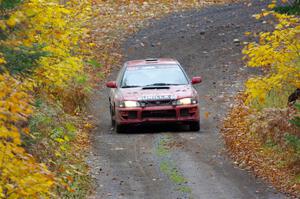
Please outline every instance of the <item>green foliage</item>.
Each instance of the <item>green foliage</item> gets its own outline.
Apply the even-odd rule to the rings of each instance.
[[[187,181],[177,169],[176,167],[172,166],[170,162],[166,161],[163,161],[160,165],[160,170],[169,177],[172,182],[177,184],[181,184],[186,182]]]
[[[0,47],[0,51],[3,55],[6,61],[5,66],[8,71],[13,74],[20,73],[28,72],[38,66],[38,62],[40,58],[48,55],[48,53],[43,51],[42,50],[42,46],[35,45],[31,47],[29,47],[21,46],[17,48],[11,48],[6,46],[2,46]]]
[[[159,142],[156,148],[156,154],[159,156],[165,156],[169,154],[170,152],[170,151],[166,146],[166,145],[168,142],[169,141],[169,137],[163,137]]]
[[[294,0],[293,2],[289,2],[288,5],[284,5],[276,6],[273,10],[277,12],[282,14],[295,15],[299,15],[300,13],[300,0]],[[284,2],[286,2],[286,0],[281,0]]]
[[[286,143],[293,147],[297,154],[300,154],[300,138],[295,135],[289,134],[287,134],[286,133],[285,138]]]
[[[264,108],[285,108],[288,102],[288,97],[295,89],[295,87],[288,86],[284,86],[284,89],[277,91],[273,89],[268,92],[266,94],[264,103],[260,103],[259,99],[253,100],[251,104],[253,108],[260,110],[261,110]]]
[[[181,192],[184,193],[191,193],[192,191],[192,189],[190,187],[186,186],[181,186],[177,189]]]
[[[93,59],[89,60],[88,62],[86,62],[94,68],[101,68],[102,67],[102,63],[101,65],[97,60]]]
[[[290,119],[290,122],[300,128],[300,117],[299,116],[295,116],[291,121]],[[296,104],[295,106],[297,109],[299,114],[300,112],[300,104]]]
[[[296,126],[300,127],[300,117],[296,116],[295,118],[291,120],[291,123],[295,124]]]
[[[273,148],[277,146],[277,145],[273,140],[269,138],[269,139],[266,140],[265,145],[266,147]]]
[[[296,182],[294,183],[299,183],[300,185],[300,174],[296,176],[294,180]]]
[[[100,79],[103,79],[105,76],[105,74],[101,72],[99,72],[95,75]]]
[[[79,130],[76,126],[76,118],[64,113],[61,106],[48,103],[43,99],[40,98],[35,101],[35,111],[30,120],[29,125],[32,136],[26,137],[23,140],[23,145],[40,161],[45,163],[48,167],[55,175],[59,183],[55,187],[57,198],[84,198],[84,197],[90,189],[91,180],[89,175],[87,175],[88,167],[84,161],[84,157],[80,150],[80,146],[74,146]]]
[[[16,6],[22,2],[22,0],[2,0],[0,4],[0,8],[1,10],[12,9],[16,7]]]
[[[300,15],[300,7],[299,5],[295,6],[287,5],[289,6],[281,6],[274,8],[274,12],[275,11],[282,14],[296,15]]]
[[[75,79],[77,84],[78,83],[80,85],[82,85],[87,84],[87,83],[89,79],[90,78],[86,75],[84,74],[80,74],[82,75],[78,75]]]
[[[62,139],[66,136],[71,137],[69,139],[74,138],[77,130],[76,126],[72,122],[72,118],[65,114],[60,106],[56,105],[57,106],[47,104],[47,103],[40,99],[36,101],[36,110],[35,114],[31,117],[29,125],[31,131],[34,136],[34,140],[37,141],[47,138],[48,139],[52,139],[52,141],[56,141],[58,138]],[[60,115],[61,118],[56,117]]]

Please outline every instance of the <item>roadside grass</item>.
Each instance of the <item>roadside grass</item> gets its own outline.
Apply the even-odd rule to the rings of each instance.
[[[75,116],[69,115],[63,111],[62,106],[57,104],[51,104],[43,99],[38,99],[35,103],[35,111],[29,122],[29,126],[31,131],[31,136],[24,137],[24,147],[41,162],[45,163],[48,167],[55,175],[57,182],[56,190],[55,192],[57,197],[64,198],[83,198],[91,191],[91,177],[88,175],[89,169],[85,161],[85,155],[88,149],[88,129],[80,129],[84,125],[81,118]]]
[[[253,99],[251,102],[251,107],[257,110],[261,110],[265,108],[286,108],[286,107],[288,103],[288,98],[291,93],[295,90],[295,87],[288,86],[279,91],[277,90],[275,91],[274,89],[267,93],[264,103],[262,103],[257,99]]]

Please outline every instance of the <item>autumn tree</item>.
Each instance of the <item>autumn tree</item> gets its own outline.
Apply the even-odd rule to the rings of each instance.
[[[242,52],[246,55],[245,59],[248,59],[248,67],[260,67],[265,72],[263,76],[255,77],[248,80],[246,84],[246,92],[248,96],[247,102],[252,103],[258,103],[262,104],[267,103],[273,98],[283,99],[280,105],[283,106],[287,104],[287,96],[296,88],[300,88],[300,33],[299,35],[300,27],[300,18],[293,16],[289,16],[284,14],[280,14],[273,11],[266,11],[261,14],[256,15],[257,19],[268,16],[269,15],[275,18],[278,22],[273,32],[263,32],[259,34],[259,41],[250,43]],[[269,7],[273,7],[272,3]]]

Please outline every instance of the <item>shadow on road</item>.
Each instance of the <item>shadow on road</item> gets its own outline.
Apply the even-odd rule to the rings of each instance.
[[[166,133],[164,132],[173,133],[183,133],[185,132],[192,133],[192,131],[189,130],[189,126],[188,125],[178,124],[141,124],[143,125],[133,126],[129,126],[123,134],[129,134],[127,135],[134,134],[149,134]],[[193,132],[195,133],[201,133],[201,131],[197,132]]]

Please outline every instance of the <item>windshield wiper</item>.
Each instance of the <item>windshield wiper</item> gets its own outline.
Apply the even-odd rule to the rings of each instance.
[[[126,86],[122,86],[122,88],[134,88],[139,87],[141,86],[135,85],[124,85]]]
[[[152,84],[146,85],[144,87],[158,86],[168,86],[179,85],[183,85],[181,84],[177,84],[163,83],[156,83]]]

